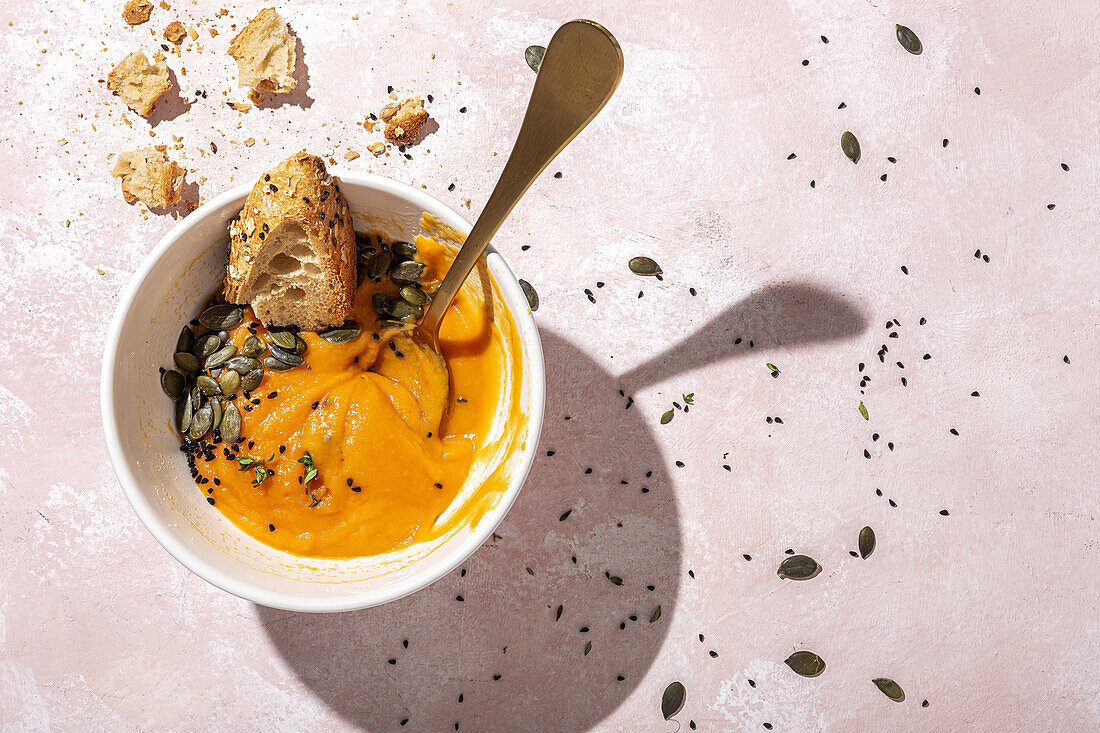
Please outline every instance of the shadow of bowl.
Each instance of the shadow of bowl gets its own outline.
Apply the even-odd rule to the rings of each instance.
[[[548,729],[584,731],[617,709],[644,676],[661,648],[674,613],[679,588],[682,544],[677,507],[658,443],[639,411],[618,394],[617,380],[572,344],[545,330],[542,335],[547,373],[547,406],[539,456],[517,501],[493,540],[478,550],[462,568],[416,594],[379,607],[338,615],[311,615],[254,607],[271,641],[306,686],[347,721],[364,728],[394,728],[404,720],[415,730],[453,730],[456,722],[481,731]]]

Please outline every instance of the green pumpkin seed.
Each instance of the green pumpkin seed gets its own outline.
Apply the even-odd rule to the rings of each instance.
[[[423,316],[424,308],[401,299],[392,299],[387,304],[386,313],[394,319],[400,321],[416,320]]]
[[[342,326],[331,328],[321,332],[317,335],[321,338],[332,343],[343,343],[351,341],[358,337],[361,331],[360,327],[356,322],[349,321]]]
[[[304,362],[304,358],[300,355],[291,350],[284,349],[277,344],[273,343],[270,347],[271,356],[277,360],[291,366],[301,366]],[[265,359],[265,364],[268,362]]]
[[[375,292],[372,296],[372,305],[375,311],[380,315],[385,315],[387,311],[385,310],[390,299],[391,298],[384,293],[380,292]]]
[[[876,686],[881,691],[892,700],[899,702],[905,701],[905,694],[901,687],[894,681],[888,678],[874,678],[872,681]]]
[[[861,156],[861,149],[858,140],[854,134],[849,131],[845,131],[841,137],[841,146],[844,153],[854,164],[858,163]]]
[[[191,374],[197,373],[201,369],[201,365],[198,359],[192,353],[185,351],[174,353],[173,359],[176,365],[185,372]]]
[[[427,265],[412,261],[405,261],[397,264],[392,267],[389,272],[389,276],[392,282],[397,285],[401,285],[417,283],[423,275]]]
[[[414,305],[423,306],[430,303],[430,298],[421,288],[411,285],[406,285],[401,288],[399,292],[402,299]]]
[[[256,335],[250,335],[243,344],[241,350],[244,355],[250,357],[257,357],[263,354],[266,348],[262,341]]]
[[[222,340],[217,333],[209,332],[197,338],[191,350],[192,353],[201,360],[205,359],[222,346]]]
[[[176,404],[175,417],[175,424],[177,429],[182,433],[186,433],[189,429],[192,417],[192,403],[190,391],[183,394]]]
[[[264,357],[263,364],[264,367],[273,371],[285,371],[294,368],[293,365],[284,362],[273,356]]]
[[[162,388],[169,397],[174,400],[179,400],[183,393],[186,386],[186,380],[180,372],[173,370],[167,370],[161,374],[160,380]]]
[[[219,304],[206,309],[199,317],[199,323],[214,331],[236,327],[243,321],[243,311],[239,306],[231,304]]]
[[[545,47],[533,45],[526,48],[525,53],[525,59],[530,68],[536,72],[538,72],[545,53]]]
[[[391,251],[395,257],[404,260],[411,260],[417,255],[418,251],[415,245],[409,242],[399,241],[391,244]]]
[[[530,283],[523,279],[519,279],[519,284],[528,302],[530,310],[533,312],[537,311],[539,306],[539,297],[536,291]]]
[[[251,370],[263,368],[260,360],[256,358],[238,355],[233,357],[225,362],[224,367],[236,371],[241,374],[246,374]]]
[[[875,548],[876,542],[875,534],[872,528],[866,526],[861,529],[858,538],[858,547],[861,558],[865,559],[871,555]]]
[[[176,344],[175,352],[185,352],[190,351],[195,339],[193,332],[188,326],[184,326],[181,331]]]
[[[794,555],[783,560],[777,571],[777,575],[781,578],[796,580],[803,580],[815,577],[821,570],[821,566],[811,557],[804,555]]]
[[[372,257],[367,268],[368,276],[373,280],[378,280],[388,271],[392,262],[392,255],[387,251],[383,251],[378,253]]]
[[[225,444],[230,445],[236,442],[240,435],[241,425],[241,414],[233,402],[227,402],[224,408],[220,431],[221,438]]]
[[[253,392],[261,383],[263,376],[263,368],[246,371],[241,378],[241,387],[244,392]]]
[[[898,24],[896,27],[896,38],[906,51],[914,55],[920,55],[923,49],[921,41],[912,30],[905,26]]]
[[[231,344],[227,344],[213,353],[206,359],[205,366],[206,369],[211,369],[222,365],[235,356],[237,351],[235,346]]]
[[[197,410],[206,401],[200,387],[196,385],[191,388],[190,393],[192,404],[192,409]]]
[[[203,437],[210,429],[213,418],[213,409],[209,403],[196,410],[192,418],[188,434],[193,441]]]
[[[223,410],[220,399],[215,397],[210,400],[209,404],[212,409],[212,415],[211,432],[219,430],[223,415]]]
[[[241,376],[237,371],[226,368],[218,378],[218,383],[221,394],[226,397],[233,395],[241,385]]]
[[[789,656],[784,662],[789,667],[797,674],[806,677],[815,677],[821,674],[825,668],[825,662],[817,655],[808,651],[798,651]]]
[[[662,274],[663,272],[657,262],[648,257],[640,256],[631,259],[628,263],[629,269],[635,274],[645,276],[653,276]]]
[[[207,375],[199,375],[196,379],[196,386],[199,387],[206,396],[210,396],[220,394],[221,390],[218,381]]]
[[[295,335],[295,345],[294,352],[299,355],[303,354],[307,351],[308,347],[307,342],[299,335]]]
[[[293,350],[296,346],[296,338],[294,333],[285,329],[270,329],[268,334],[272,341],[285,349]]]
[[[662,696],[661,709],[663,717],[666,721],[670,719],[681,711],[686,699],[686,689],[682,683],[678,681],[674,681],[667,686]]]

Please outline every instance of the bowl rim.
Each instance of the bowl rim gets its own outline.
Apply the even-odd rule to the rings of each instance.
[[[136,295],[154,267],[195,227],[214,212],[246,197],[254,184],[246,183],[228,189],[209,200],[169,230],[145,256],[122,293],[107,332],[100,376],[100,409],[108,455],[125,496],[142,523],[164,549],[191,572],[215,586],[238,597],[265,606],[298,612],[336,612],[357,610],[393,601],[426,587],[460,566],[493,534],[513,504],[527,478],[537,450],[545,408],[545,365],[537,325],[529,308],[511,308],[524,347],[529,353],[530,379],[529,438],[511,482],[495,506],[487,512],[472,533],[454,549],[452,559],[439,563],[435,571],[421,575],[415,573],[381,592],[361,592],[345,596],[306,596],[265,589],[223,570],[202,558],[161,519],[144,495],[123,450],[115,414],[114,378],[123,326],[133,308]],[[339,182],[368,187],[398,196],[468,235],[472,225],[453,208],[426,192],[412,186],[377,174],[343,170],[337,166],[329,170]],[[525,305],[525,297],[512,270],[498,252],[490,246],[487,257],[496,259],[498,268],[493,274],[506,299]]]

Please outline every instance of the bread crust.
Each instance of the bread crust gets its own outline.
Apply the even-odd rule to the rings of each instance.
[[[146,118],[150,115],[154,105],[171,87],[167,65],[162,60],[151,63],[143,52],[139,51],[130,54],[108,73],[107,88],[121,98],[133,110]]]
[[[265,262],[264,249],[269,234],[275,235],[278,227],[297,225],[305,231],[310,246],[317,255],[324,282],[331,291],[321,302],[310,303],[311,315],[295,323],[271,323],[267,325],[294,325],[307,330],[316,330],[343,323],[350,314],[356,279],[356,248],[351,212],[339,189],[337,180],[328,173],[323,159],[302,151],[285,160],[260,178],[251,191],[240,214],[229,226],[231,244],[224,289],[225,298],[230,302],[241,303],[251,302],[251,289],[258,275],[257,264]]]

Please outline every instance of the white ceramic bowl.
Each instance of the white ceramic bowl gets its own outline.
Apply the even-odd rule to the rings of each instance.
[[[171,353],[181,326],[194,317],[201,303],[222,281],[227,254],[226,224],[240,212],[251,186],[244,184],[211,200],[178,224],[147,256],[122,298],[108,333],[101,375],[101,410],[109,454],[126,496],[143,523],[163,547],[195,574],[230,593],[263,605],[298,611],[329,612],[359,609],[396,599],[426,586],[458,566],[491,535],[516,498],[534,458],[544,409],[544,364],[537,328],[517,280],[500,255],[490,249],[486,263],[518,328],[522,347],[521,408],[527,417],[523,447],[507,458],[511,479],[506,492],[473,528],[463,528],[431,545],[423,544],[384,557],[331,560],[299,557],[273,549],[246,535],[205,501],[205,494],[193,484],[171,422],[171,405],[159,385],[159,366],[170,366]],[[419,231],[420,214],[426,212],[466,234],[471,225],[452,209],[422,191],[379,176],[334,170],[360,229],[365,215],[389,236],[410,241]]]

